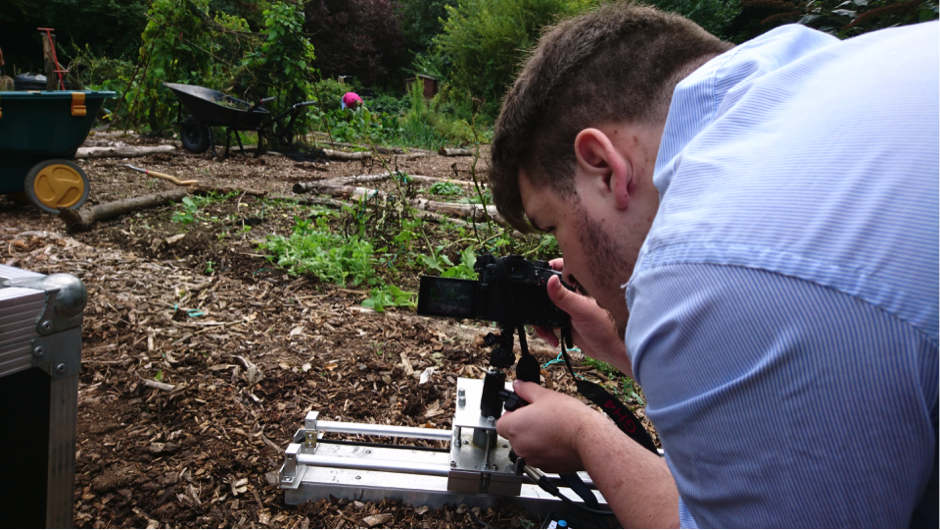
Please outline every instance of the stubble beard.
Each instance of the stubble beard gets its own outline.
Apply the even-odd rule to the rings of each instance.
[[[593,220],[584,209],[579,207],[576,215],[582,219],[579,230],[579,235],[583,243],[583,250],[586,254],[588,267],[595,281],[598,292],[593,293],[596,297],[602,290],[605,295],[612,291],[620,292],[620,301],[623,305],[623,316],[618,316],[615,312],[605,308],[614,330],[620,338],[624,337],[628,319],[625,296],[620,286],[626,283],[629,279],[635,264],[633,260],[619,252],[614,240],[603,229],[603,225]]]

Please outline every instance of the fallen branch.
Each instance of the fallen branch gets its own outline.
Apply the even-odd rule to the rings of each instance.
[[[473,152],[469,149],[453,148],[445,148],[443,147],[439,149],[438,154],[445,156],[451,157],[458,156],[472,156]]]
[[[96,222],[108,220],[134,211],[168,205],[180,201],[190,193],[197,194],[220,193],[224,194],[237,193],[260,197],[266,196],[268,192],[225,186],[196,185],[188,187],[100,204],[90,207],[84,207],[77,210],[59,210],[59,216],[65,223],[67,232],[72,233],[90,230]]]
[[[348,161],[368,159],[374,156],[372,151],[352,152],[353,153],[328,149],[324,149],[323,151],[329,159],[333,160]]]
[[[96,222],[111,219],[133,211],[166,205],[178,201],[188,195],[190,190],[186,189],[177,189],[164,192],[137,197],[96,205],[92,207],[75,210],[61,209],[58,216],[65,222],[67,232],[72,233],[89,230]]]
[[[390,176],[388,172],[374,175],[362,175],[343,177],[339,177],[317,181],[295,183],[292,189],[295,194],[307,193],[320,190],[324,187],[344,186],[351,184],[375,182],[388,180]],[[433,183],[442,182],[454,184],[466,188],[472,188],[475,184],[470,181],[466,181],[432,177],[420,175],[408,175],[408,178],[416,182]]]
[[[140,157],[160,153],[165,153],[176,150],[176,147],[169,145],[159,145],[157,146],[132,146],[110,147],[87,147],[79,148],[74,157],[76,159],[107,158],[127,158]]]
[[[172,392],[176,387],[175,385],[167,384],[152,380],[143,379],[142,382],[145,386],[153,388],[164,391]]]
[[[357,187],[336,185],[325,182],[304,183],[303,192],[310,192],[314,191],[356,201],[364,197],[375,198],[381,201],[387,200],[388,194],[379,190]],[[428,199],[411,199],[410,203],[413,208],[460,217],[472,217],[478,221],[484,218],[482,205],[476,204],[461,204],[427,200]],[[491,218],[502,221],[494,205],[490,205],[485,208]],[[298,186],[293,188],[297,192]]]
[[[266,191],[228,186],[198,185],[198,184],[191,189],[191,193],[198,194],[218,193],[222,194],[237,193],[255,197],[267,197],[267,192]]]

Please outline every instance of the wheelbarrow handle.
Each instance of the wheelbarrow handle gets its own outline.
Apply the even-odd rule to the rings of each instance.
[[[305,107],[317,104],[318,103],[314,100],[310,100],[310,101],[301,102],[294,105],[292,106],[295,108]]]

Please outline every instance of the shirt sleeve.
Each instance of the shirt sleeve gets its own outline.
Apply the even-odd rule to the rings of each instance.
[[[646,411],[658,431],[681,497],[680,518],[685,527],[907,527],[930,479],[936,448],[936,415],[938,396],[938,351],[936,341],[887,311],[833,289],[761,269],[701,264],[671,264],[637,272],[626,291],[631,316],[625,337],[637,378],[649,401]]]

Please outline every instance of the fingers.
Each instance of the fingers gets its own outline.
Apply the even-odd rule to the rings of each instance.
[[[564,262],[563,258],[557,258],[550,261],[549,264],[553,270],[558,271],[562,271],[564,267]]]
[[[557,277],[553,277],[548,280],[547,290],[549,297],[554,304],[574,318],[579,315],[588,313],[597,303],[591,298],[569,290],[562,285],[561,280]]]
[[[513,389],[516,394],[530,403],[532,403],[542,392],[546,391],[551,392],[537,384],[530,382],[524,382],[520,380],[515,380],[513,383]]]
[[[558,339],[553,330],[549,328],[538,327],[533,327],[538,337],[539,337],[548,343],[553,347],[558,347],[559,343]]]

